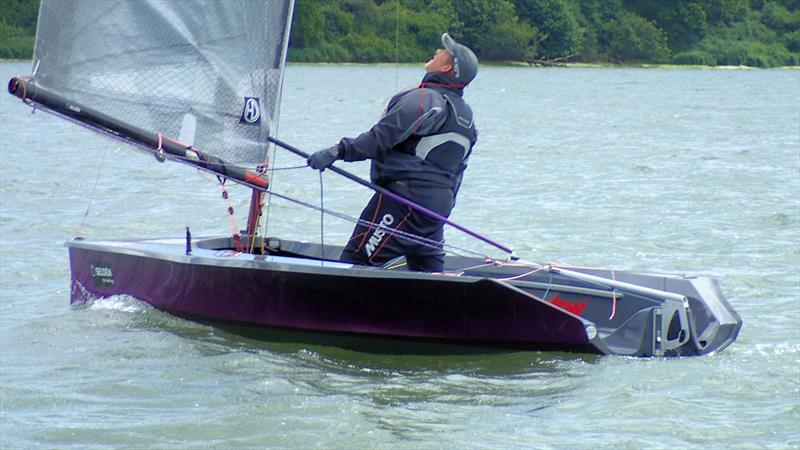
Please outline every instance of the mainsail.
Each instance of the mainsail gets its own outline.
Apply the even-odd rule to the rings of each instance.
[[[262,164],[267,158],[268,137],[277,125],[283,71],[290,29],[293,0],[195,0],[191,1],[147,0],[42,0],[33,65],[33,81],[35,85],[133,127],[183,142],[229,163],[245,165]]]

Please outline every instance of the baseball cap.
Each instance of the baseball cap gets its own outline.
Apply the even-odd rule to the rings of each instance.
[[[456,42],[448,33],[443,33],[441,40],[443,45],[453,59],[453,73],[456,80],[468,84],[474,79],[478,71],[478,61],[476,55],[467,47]]]

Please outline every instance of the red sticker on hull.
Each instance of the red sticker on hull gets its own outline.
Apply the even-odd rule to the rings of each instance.
[[[588,301],[576,301],[562,300],[558,294],[549,302],[553,305],[576,315],[580,316],[585,309],[587,305]]]

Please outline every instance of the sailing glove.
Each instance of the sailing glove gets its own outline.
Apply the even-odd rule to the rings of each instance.
[[[336,160],[340,158],[340,150],[338,145],[336,145],[326,149],[318,151],[309,156],[307,160],[308,165],[312,168],[322,171],[331,166]]]

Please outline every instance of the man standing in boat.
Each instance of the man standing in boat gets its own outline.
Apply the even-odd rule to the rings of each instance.
[[[337,145],[314,153],[308,159],[309,166],[322,171],[337,160],[352,161],[371,160],[371,181],[444,217],[449,217],[470,155],[477,138],[472,111],[462,98],[464,88],[477,76],[478,60],[469,48],[454,41],[446,32],[441,39],[443,45],[425,65],[426,73],[419,87],[398,93],[390,100],[382,117],[371,129],[354,138],[342,138]],[[401,255],[405,256],[409,270],[435,272],[443,271],[444,257],[442,246],[444,238],[443,223],[416,210],[403,205],[380,193],[375,193],[366,206],[341,257],[345,261],[367,265],[381,265]]]

